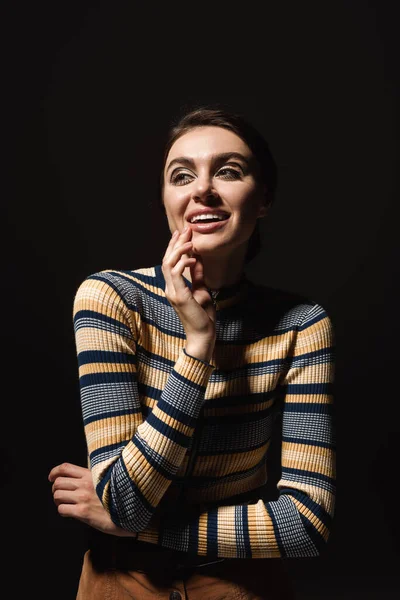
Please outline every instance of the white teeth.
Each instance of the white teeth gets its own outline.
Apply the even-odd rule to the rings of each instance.
[[[197,222],[197,221],[206,219],[215,218],[219,220],[223,220],[227,217],[220,216],[222,215],[208,214],[204,214],[200,215],[197,215],[190,220],[191,223]]]

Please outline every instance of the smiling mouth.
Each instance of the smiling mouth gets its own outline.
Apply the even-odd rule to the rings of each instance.
[[[230,217],[228,216],[226,219],[214,221],[210,221],[206,222],[204,220],[199,222],[189,223],[189,225],[193,231],[196,231],[202,233],[206,233],[215,231],[224,227]]]

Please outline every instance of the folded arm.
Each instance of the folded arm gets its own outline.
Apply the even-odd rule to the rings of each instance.
[[[309,557],[318,556],[328,540],[334,513],[335,497],[335,446],[333,420],[333,403],[332,388],[334,373],[333,348],[333,333],[331,321],[322,307],[314,305],[298,329],[292,352],[288,359],[287,371],[282,378],[279,392],[283,394],[282,424],[281,476],[277,484],[279,495],[276,500],[266,501],[260,498],[255,504],[223,506],[204,511],[198,515],[187,519],[174,515],[165,520],[162,538],[158,542],[163,546],[196,554],[219,557],[256,558],[283,557]]]
[[[138,392],[136,357],[139,334],[135,319],[136,307],[128,304],[121,294],[116,276],[108,272],[101,272],[90,276],[80,285],[74,299],[73,319],[79,370],[79,380],[83,419],[89,459],[95,490],[103,505],[116,525],[132,532],[142,531],[146,528],[182,463],[199,415],[209,377],[215,367],[188,355],[183,348],[170,373],[154,409],[144,421]],[[160,378],[169,365],[160,363]],[[148,389],[148,395],[157,396],[158,389]]]

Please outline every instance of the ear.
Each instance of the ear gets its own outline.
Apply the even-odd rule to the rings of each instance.
[[[258,213],[257,218],[261,218],[265,217],[268,211],[268,208],[264,203],[260,208]]]
[[[259,209],[259,213],[257,217],[258,218],[260,218],[265,217],[268,212],[271,203],[269,201],[268,189],[266,185],[263,186],[264,196],[264,201],[261,205]]]
[[[265,217],[268,212],[270,206],[265,200],[260,206],[257,218],[261,218]]]

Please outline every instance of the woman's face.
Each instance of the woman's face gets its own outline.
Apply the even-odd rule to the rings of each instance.
[[[177,229],[181,232],[184,226],[188,225],[192,230],[193,251],[199,254],[218,251],[226,254],[241,246],[247,247],[247,242],[254,229],[257,218],[264,217],[267,211],[265,196],[265,188],[258,175],[258,165],[250,149],[244,141],[234,133],[221,127],[211,126],[194,128],[180,137],[171,147],[164,168],[164,186],[163,201],[171,233]],[[191,216],[197,212],[205,212],[211,215],[220,212],[225,219],[208,224],[203,220],[191,224]]]

